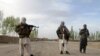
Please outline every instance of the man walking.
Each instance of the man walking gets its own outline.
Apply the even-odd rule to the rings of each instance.
[[[34,56],[32,53],[30,43],[30,37],[29,39],[30,32],[31,32],[33,27],[34,27],[36,26],[26,24],[26,18],[23,17],[20,24],[16,26],[15,30],[19,35],[19,45],[20,55],[23,56],[24,56],[24,49],[26,49],[29,55],[30,56]]]
[[[79,35],[81,36],[80,41],[80,50],[81,54],[83,50],[83,53],[86,53],[87,39],[88,36],[89,38],[89,30],[87,29],[87,25],[85,23],[83,26],[83,29],[80,30]]]
[[[63,51],[67,52],[66,53],[66,54],[70,54],[69,53],[66,48],[67,46],[67,45],[69,38],[70,34],[69,31],[65,25],[66,24],[62,21],[60,26],[58,28],[56,32],[58,36],[59,40],[59,44],[60,54],[63,54]]]

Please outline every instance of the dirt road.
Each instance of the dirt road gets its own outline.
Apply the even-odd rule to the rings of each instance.
[[[60,55],[62,54],[59,54],[58,42],[54,41],[40,41],[36,42],[32,42],[31,45],[33,54],[35,54],[35,56],[100,56],[100,49],[98,48],[93,47],[92,45],[88,44],[87,53],[85,54],[81,54],[79,51],[79,42],[69,42],[69,43],[67,48],[70,53],[70,55],[66,54]],[[20,56],[19,53],[18,44],[0,44],[0,56]],[[25,51],[25,56],[28,56],[26,52]],[[96,43],[91,43],[94,44]]]

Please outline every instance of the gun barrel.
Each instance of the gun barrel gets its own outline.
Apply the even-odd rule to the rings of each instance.
[[[38,28],[40,27],[35,27]]]
[[[29,25],[27,26],[32,27],[39,28],[39,26]]]

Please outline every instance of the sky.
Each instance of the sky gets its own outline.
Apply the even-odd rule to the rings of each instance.
[[[73,26],[74,30],[78,32],[79,32],[79,29],[81,29],[83,25],[83,24],[87,24],[88,28],[90,31],[91,32],[99,31],[100,27],[98,27],[100,24],[100,18],[99,20],[100,16],[99,17],[100,13],[100,5],[99,7],[100,3],[99,4],[100,0],[0,0],[0,9],[3,13],[3,17],[11,16],[20,17],[20,18],[22,17],[26,17],[27,19],[27,23],[30,24],[34,25],[39,26],[39,37],[45,37],[53,39],[51,38],[57,38],[56,32],[57,28],[60,25],[61,21],[65,21],[65,23],[69,30],[71,29],[71,26]]]

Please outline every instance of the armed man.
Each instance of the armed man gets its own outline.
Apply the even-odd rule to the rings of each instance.
[[[89,36],[89,30],[87,29],[87,25],[85,23],[83,26],[83,29],[80,30],[79,35],[81,36],[80,41],[80,51],[81,53],[86,53],[87,40],[87,39]],[[82,51],[83,51],[84,52],[82,52]]]
[[[64,54],[63,53],[65,50],[66,54],[69,54],[69,51],[68,53],[66,46],[67,48],[67,44],[69,39],[70,33],[66,26],[65,25],[64,21],[62,21],[60,26],[58,28],[56,32],[59,39],[59,44],[60,54]]]
[[[26,18],[24,16],[21,21],[21,23],[16,26],[15,31],[18,33],[19,37],[19,45],[20,55],[23,56],[24,56],[24,49],[26,49],[29,55],[30,56],[34,56],[32,53],[30,44],[30,40],[29,36],[31,32],[33,27],[35,27],[37,26],[29,25],[26,23]]]

